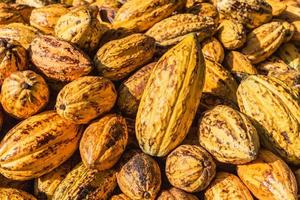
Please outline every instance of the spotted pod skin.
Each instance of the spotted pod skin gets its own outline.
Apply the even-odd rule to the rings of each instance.
[[[123,4],[123,5],[118,11],[114,19],[113,26],[116,29],[120,28],[125,29],[132,32],[141,32],[145,31],[151,27],[155,24],[171,15],[175,11],[179,8],[183,6],[185,1],[183,0],[145,0],[141,2],[140,0],[130,0]]]
[[[259,75],[251,75],[241,83],[237,91],[238,103],[241,111],[256,121],[255,125],[260,135],[261,143],[267,148],[275,152],[287,161],[294,164],[300,164],[300,140],[299,136],[300,124],[300,108],[299,95],[296,90],[294,90],[276,78]]]
[[[71,172],[69,172],[65,179],[61,182],[55,191],[52,200],[106,200],[110,195],[117,185],[116,176],[116,170],[113,169],[109,170],[99,171],[86,168],[83,163],[79,163]]]
[[[147,35],[155,39],[157,44],[161,46],[167,46],[174,45],[178,43],[184,39],[187,35],[193,33],[197,33],[199,38],[199,42],[204,39],[213,35],[217,28],[217,24],[212,17],[193,15],[195,14],[184,13],[186,14],[178,14],[165,19],[160,22],[156,24],[146,32],[146,36]],[[190,26],[186,26],[187,23]]]
[[[132,200],[124,194],[118,194],[120,195],[115,195],[110,198],[110,200]]]
[[[10,188],[0,188],[0,199],[3,200],[37,200],[34,196],[28,193],[21,190]]]
[[[263,200],[278,200],[282,199],[297,200],[297,185],[295,177],[293,173],[286,163],[278,157],[269,151],[265,150],[261,150],[259,154],[258,159],[248,164],[242,165],[237,165],[237,173],[240,178],[243,182],[256,198]]]
[[[218,172],[215,179],[212,182],[205,192],[205,200],[211,200],[230,199],[249,200],[253,200],[253,198],[251,194],[247,188],[240,179],[236,176],[232,174],[225,172]]]
[[[265,60],[275,52],[279,48],[282,43],[290,40],[292,35],[294,31],[294,27],[287,22],[281,21],[274,21],[263,25],[255,29],[247,35],[247,41],[245,47],[241,51],[251,62],[253,64],[257,64]]]
[[[0,84],[1,86],[3,82],[6,77],[7,77],[12,73],[17,71],[21,71],[27,69],[27,65],[28,61],[26,50],[20,43],[14,40],[2,38],[0,38]]]
[[[66,14],[60,17],[57,22],[55,28],[55,35],[59,38],[77,45],[79,47],[87,52],[91,53],[95,51],[98,46],[100,40],[102,36],[107,29],[107,27],[100,23],[100,22],[97,18],[98,11],[99,13],[98,7],[94,6],[80,6],[77,8],[75,8]]]
[[[259,142],[259,138],[255,128],[248,117],[242,113],[228,106],[219,105],[205,113],[199,124],[199,141],[201,146],[205,148],[208,152],[214,156],[214,158],[220,162],[232,164],[244,164],[256,159],[260,146]]]
[[[285,72],[289,70],[290,70],[290,68],[284,61],[279,58],[275,56],[270,56],[266,61],[262,62],[257,65],[256,66],[257,70],[261,73],[260,74],[266,75],[271,72]]]
[[[30,25],[38,29],[45,34],[54,35],[54,29],[57,22],[60,17],[68,12],[69,12],[69,10],[65,5],[61,4],[54,4],[39,8],[37,8],[33,9],[30,16]]]
[[[217,6],[219,13],[223,15],[225,18],[235,20],[241,23],[246,25],[249,28],[255,28],[260,26],[265,23],[269,22],[272,18],[272,7],[264,0],[217,0],[216,6]]]
[[[35,114],[41,110],[48,103],[49,97],[49,90],[47,85],[45,81],[41,76],[30,70],[24,71],[18,71],[13,73],[5,79],[1,88],[1,103],[4,110],[8,113],[16,118],[21,119],[25,119]]]
[[[196,196],[183,191],[183,190],[178,189],[174,187],[171,188],[167,190],[162,191],[157,200],[198,200],[198,196],[197,198]]]
[[[161,184],[161,174],[159,166],[156,161],[149,156],[143,153],[138,153],[131,158],[121,169],[117,176],[118,185],[123,193],[133,200],[146,200],[144,199],[154,200],[159,192]]]
[[[287,5],[283,2],[281,2],[277,0],[265,0],[272,8],[272,15],[275,16],[279,16],[284,13],[287,8]]]
[[[203,55],[209,59],[219,63],[221,64],[223,62],[224,56],[224,49],[221,43],[214,37],[211,37],[206,39],[201,43],[202,47],[202,51]]]
[[[187,12],[190,13],[197,15],[202,16],[212,17],[215,21],[217,23],[219,23],[219,15],[218,11],[216,7],[210,3],[201,3],[195,2],[195,5],[189,8],[187,8]]]
[[[296,42],[299,43],[300,41],[300,19],[297,21],[295,21],[291,23],[295,28],[295,31],[291,40]]]
[[[22,16],[17,10],[13,9],[12,9],[8,6],[2,6],[1,4],[0,9],[0,26],[1,26],[12,23],[24,23],[24,20]]]
[[[299,4],[297,5],[292,5],[287,4],[287,7],[285,11],[279,16],[280,18],[289,21],[287,22],[292,22],[300,20],[300,9]]]
[[[292,43],[286,43],[281,46],[278,51],[279,56],[285,63],[289,65],[290,68],[300,71],[300,52],[296,46]]]
[[[85,131],[82,137],[80,144],[80,152],[83,163],[89,168],[94,168],[100,171],[112,168],[117,162],[126,148],[128,140],[128,132],[125,118],[114,114],[109,114],[97,121],[89,125]]]
[[[141,149],[149,155],[161,157],[166,155],[182,142],[184,138],[187,134],[197,110],[200,100],[204,83],[205,73],[205,65],[204,60],[199,43],[195,34],[190,34],[184,40],[164,54],[157,63],[152,72],[144,91],[138,110],[136,121],[136,135]]]
[[[174,187],[181,189],[187,192],[198,192],[203,190],[209,185],[211,181],[214,177],[216,173],[216,165],[211,156],[206,150],[199,146],[195,145],[181,145],[169,154],[166,161],[166,174],[169,181]]]
[[[49,111],[31,117],[21,122],[9,131],[2,140],[0,144],[0,173],[9,179],[18,180],[29,180],[43,175],[53,170],[70,157],[78,147],[79,140],[81,135],[80,127],[62,118],[53,111]]]
[[[300,71],[295,70],[291,69],[283,72],[271,71],[268,74],[268,76],[274,77],[282,81],[290,87],[295,87],[296,91],[298,89],[300,82]]]
[[[57,113],[69,121],[78,124],[85,124],[97,117],[111,110],[115,103],[117,98],[117,93],[115,89],[114,85],[111,81],[107,79],[102,77],[92,76],[86,76],[78,79],[66,85],[59,93],[57,97],[56,106]]]
[[[241,73],[254,74],[258,74],[257,69],[253,66],[248,58],[243,54],[237,51],[231,51],[226,55],[224,63],[225,63],[226,68],[230,70],[233,73]]]
[[[10,23],[0,28],[0,38],[10,39],[18,41],[25,49],[29,49],[30,45],[30,44],[33,40],[36,37],[40,34],[38,30],[33,27],[29,26],[22,23]]]
[[[156,61],[145,66],[139,70],[131,76],[125,81],[120,86],[118,94],[119,94],[118,101],[118,106],[122,113],[123,113],[128,116],[135,116],[138,110],[138,107],[143,93],[146,85],[150,76],[152,71],[156,64]]]

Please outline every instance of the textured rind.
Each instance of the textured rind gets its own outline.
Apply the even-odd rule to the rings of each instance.
[[[234,102],[236,102],[236,91],[238,87],[237,83],[229,71],[226,69],[220,64],[216,62],[209,59],[205,58],[206,69],[205,76],[205,82],[203,90],[203,92],[210,93],[214,95],[222,97],[230,100]]]
[[[83,163],[79,163],[71,172],[69,172],[65,179],[61,182],[55,191],[52,200],[79,200],[83,199],[88,200],[106,200],[115,188],[117,186],[116,175],[116,170],[114,169],[102,171],[99,171],[86,168]]]
[[[151,74],[142,97],[138,110],[136,121],[136,134],[141,149],[148,154],[154,156],[165,156],[173,149],[182,142],[188,131],[194,117],[200,101],[205,75],[205,65],[204,60],[199,43],[195,34],[190,34],[184,40],[164,54],[157,63]]]
[[[154,200],[158,193],[160,189],[161,183],[161,174],[160,169],[156,161],[146,154],[140,153],[133,156],[121,169],[121,171],[117,174],[117,178],[118,184],[122,192],[130,198],[134,200],[140,200],[145,199]]]
[[[265,0],[272,8],[272,15],[275,16],[279,16],[284,13],[287,8],[287,5],[283,2],[281,2],[277,0]]]
[[[157,199],[158,200],[198,200],[198,196],[197,198],[196,196],[183,191],[183,190],[178,189],[174,187],[171,188],[167,190],[163,190]]]
[[[0,199],[3,200],[37,200],[34,196],[28,193],[21,190],[10,188],[0,188]]]
[[[20,13],[26,23],[29,24],[29,21],[31,20],[29,20],[31,13],[33,9],[34,8],[23,4],[13,3],[15,4],[5,4],[8,5],[9,8],[14,9]]]
[[[266,60],[265,61],[260,63],[257,65],[256,66],[257,69],[260,73],[265,75],[271,72],[285,72],[289,70],[290,70],[290,68],[284,61],[279,58],[275,56],[271,56]]]
[[[280,58],[293,69],[300,71],[300,53],[296,46],[292,43],[288,43],[284,44],[279,48],[278,53]]]
[[[117,93],[115,89],[114,85],[111,81],[107,79],[102,77],[92,76],[86,76],[78,79],[66,85],[59,93],[57,97],[56,106],[57,113],[66,119],[74,123],[80,124],[84,124],[106,112],[110,111],[114,105],[117,98]]]
[[[256,198],[263,200],[278,200],[282,199],[297,200],[297,185],[295,177],[293,173],[290,169],[286,163],[285,163],[278,157],[272,153],[266,150],[261,150],[258,159],[248,164],[242,165],[237,165],[237,173],[243,182],[248,188]]]
[[[132,200],[124,194],[118,194],[120,195],[115,195],[110,198],[110,200]]]
[[[290,87],[295,87],[295,89],[300,89],[296,87],[299,87],[300,81],[300,71],[295,70],[291,69],[292,70],[282,71],[284,72],[270,71],[268,74],[268,76],[274,77],[282,81]]]
[[[255,128],[252,124],[250,120],[247,116],[232,108],[227,106],[219,105],[211,110],[207,111],[202,118],[199,124],[199,139],[200,145],[206,149],[209,153],[213,155],[215,159],[221,162],[232,164],[244,164],[256,159],[260,146],[259,142],[259,138]]]
[[[55,26],[55,35],[59,38],[72,43],[83,49],[88,52],[93,52],[98,46],[100,40],[102,36],[107,29],[107,27],[100,23],[101,22],[97,19],[97,15],[99,11],[96,6],[80,6],[73,9],[69,12],[59,18]]]
[[[80,143],[80,152],[82,160],[86,167],[90,168],[94,168],[100,170],[100,171],[112,168],[117,162],[126,148],[128,140],[128,132],[125,118],[121,116],[113,114],[105,116],[96,122],[89,125],[83,134]]]
[[[251,194],[247,188],[240,179],[236,176],[232,174],[225,172],[218,172],[215,179],[213,181],[205,192],[205,200],[213,200],[228,199],[249,200],[253,200],[253,198]]]
[[[206,39],[201,43],[202,47],[202,51],[203,55],[211,60],[215,61],[219,63],[222,63],[224,58],[224,49],[222,45],[216,38],[212,37]]]
[[[60,17],[69,11],[67,7],[65,5],[61,4],[54,4],[39,8],[37,8],[33,9],[30,16],[30,25],[38,29],[42,32],[46,34],[54,35],[54,29],[55,25]]]
[[[217,24],[212,17],[200,16],[192,14],[185,14],[178,14],[165,19],[160,22],[156,24],[146,32],[146,36],[147,35],[154,38],[159,45],[163,46],[167,46],[176,44],[185,38],[187,34],[192,33],[196,33],[198,36],[200,41],[208,37],[212,36],[215,32],[217,28]],[[188,24],[188,26],[185,25]]]
[[[142,0],[144,1],[136,0],[130,0],[125,3],[118,11],[114,19],[113,26],[115,28],[121,28],[126,29],[130,31],[137,32],[142,32],[148,29],[160,21],[169,16],[176,10],[184,5],[185,0]]]
[[[0,26],[1,26],[12,23],[23,23],[24,21],[23,17],[21,15],[17,10],[13,9],[8,6],[4,6],[2,5],[4,4],[0,5]]]
[[[211,156],[206,150],[199,146],[193,145],[181,145],[169,154],[166,161],[166,174],[170,183],[175,187],[183,190],[187,192],[198,192],[204,190],[210,183],[214,177],[216,172],[216,165]]]
[[[30,44],[33,40],[36,37],[40,34],[38,30],[28,25],[26,25],[22,23],[11,23],[0,28],[0,37],[3,38],[15,40],[19,42],[25,49],[29,49],[30,45]]]
[[[210,3],[198,3],[192,7],[188,8],[187,11],[189,13],[195,14],[201,16],[203,16],[212,17],[215,21],[217,24],[219,21],[219,15],[218,11],[216,7]]]
[[[300,19],[297,21],[295,21],[291,23],[295,28],[295,31],[291,40],[293,41],[300,42]]]
[[[21,119],[25,119],[37,113],[47,104],[49,97],[49,90],[47,85],[44,79],[39,75],[32,71],[29,70],[25,71],[18,71],[13,73],[8,77],[4,81],[1,88],[1,103],[4,110],[11,115],[17,118]]]
[[[24,47],[22,47],[20,43],[14,40],[8,39],[0,38],[0,84],[1,86],[3,82],[6,77],[7,77],[12,73],[17,71],[21,71],[27,69],[27,65],[28,61],[26,50]]]
[[[300,20],[300,9],[299,5],[287,5],[287,8],[286,9],[279,17],[283,19],[289,21],[287,22],[291,22],[295,21]]]
[[[78,48],[63,40],[58,39],[52,36],[47,36],[46,35],[35,38],[31,44],[31,60],[33,64],[49,78],[56,80],[63,81],[71,81],[77,79],[90,73],[92,69],[92,64],[89,58]]]
[[[254,124],[257,128],[261,138],[261,144],[275,152],[289,162],[296,164],[300,164],[300,140],[299,136],[300,126],[300,106],[299,93],[288,86],[276,78],[259,75],[251,75],[244,81],[240,85],[237,92],[239,106],[241,111],[255,120],[256,123]]]
[[[272,7],[264,0],[217,0],[217,5],[216,5],[220,14],[222,14],[225,18],[230,19],[236,20],[241,23],[246,25],[249,28],[255,28],[265,23],[269,22],[272,18]]]
[[[152,71],[156,64],[156,62],[147,65],[142,68],[135,73],[122,83],[119,89],[118,95],[119,95],[117,104],[122,113],[129,116],[135,116],[137,112],[140,101],[146,85]]]
[[[225,65],[231,72],[236,73],[243,73],[252,74],[256,74],[258,73],[256,69],[251,63],[249,59],[243,54],[237,51],[231,51],[226,55],[224,63],[225,63]]]
[[[99,73],[103,76],[108,78],[112,80],[119,80],[124,78],[129,75],[132,71],[145,64],[151,60],[155,52],[155,43],[154,39],[143,34],[133,34],[121,39],[111,41],[102,46],[98,51],[94,58],[95,65]]]
[[[241,53],[245,54],[250,61],[254,64],[260,63],[265,60],[275,52],[280,46],[284,42],[289,40],[293,34],[294,30],[291,25],[287,22],[281,21],[274,21],[263,25],[255,29],[247,35],[247,41],[245,47],[241,51]]]
[[[65,120],[53,111],[49,111],[31,117],[21,122],[9,131],[0,143],[0,173],[6,177],[15,180],[29,180],[44,175],[57,167],[69,158],[78,147],[79,140],[81,135],[80,127]]]

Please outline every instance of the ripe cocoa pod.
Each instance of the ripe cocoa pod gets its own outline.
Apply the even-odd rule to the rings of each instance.
[[[205,192],[205,199],[208,200],[229,199],[249,200],[253,200],[251,194],[247,188],[240,179],[236,176],[232,174],[225,172],[218,172],[215,179],[213,181]]]
[[[79,139],[81,135],[80,127],[65,120],[53,111],[49,111],[31,117],[21,122],[9,131],[0,143],[0,173],[6,177],[15,180],[29,180],[43,175],[51,171],[57,167],[71,156],[78,146]]]
[[[181,190],[174,187],[173,187],[170,189],[162,191],[157,200],[198,200],[198,198],[194,195],[187,193]]]
[[[44,79],[39,75],[32,71],[28,70],[26,71],[18,71],[13,73],[8,77],[4,81],[1,90],[1,103],[4,110],[11,115],[16,118],[21,119],[25,119],[35,114],[41,110],[47,103],[49,99],[49,90],[47,85]]]
[[[23,19],[25,22],[25,23],[29,24],[30,20],[29,20],[31,13],[33,9],[34,8],[27,5],[14,3],[13,4],[9,4],[9,8],[10,6],[13,10],[14,9],[20,13],[23,18]]]
[[[102,77],[92,76],[86,76],[78,79],[68,84],[59,92],[56,103],[56,107],[57,113],[67,120],[77,124],[84,124],[106,112],[110,111],[114,105],[117,97],[117,94],[114,85],[111,81],[107,79]]]
[[[265,0],[272,8],[272,15],[275,16],[279,16],[284,13],[287,8],[287,5],[283,2],[281,2],[277,0]]]
[[[134,34],[118,40],[114,40],[107,43],[99,49],[94,59],[95,64],[99,73],[103,76],[113,80],[119,80],[124,78],[130,73],[139,67],[145,64],[151,60],[155,52],[155,41],[151,38],[143,34]]]
[[[212,37],[206,39],[201,43],[202,47],[202,52],[204,56],[213,61],[220,63],[222,63],[224,58],[224,49],[222,45],[216,38]]]
[[[297,200],[297,185],[296,180],[294,175],[286,163],[285,163],[278,157],[274,154],[266,150],[261,150],[259,154],[258,159],[248,164],[242,165],[237,165],[237,173],[240,178],[249,189],[256,198],[263,200],[277,200],[282,199]]]
[[[33,64],[49,78],[60,81],[71,81],[77,79],[90,73],[92,69],[92,64],[90,60],[81,50],[67,42],[63,40],[58,39],[52,36],[44,36],[46,35],[35,38],[31,44],[31,60]]]
[[[252,74],[256,74],[258,73],[256,69],[251,63],[249,59],[243,54],[237,51],[232,51],[228,53],[225,58],[225,66],[233,73],[243,73]]]
[[[285,43],[287,44],[284,44],[279,48],[278,53],[280,58],[293,69],[300,71],[300,53],[296,46],[294,44],[290,43]]]
[[[279,16],[280,18],[288,21],[289,22],[297,21],[300,20],[300,10],[299,5],[287,5],[287,7],[285,11]]]
[[[215,21],[217,24],[219,21],[219,15],[218,11],[216,7],[210,3],[199,3],[187,9],[187,12],[197,15],[202,16],[212,17]]]
[[[115,195],[110,198],[110,200],[132,200],[124,194],[118,194],[120,195]]]
[[[117,178],[118,184],[122,192],[126,195],[131,199],[135,200],[140,199],[147,199],[154,200],[158,193],[160,189],[161,183],[161,174],[160,169],[156,161],[149,156],[143,153],[139,153],[134,156],[122,167],[120,172],[117,174]]]
[[[178,44],[163,55],[157,63],[151,74],[143,94],[138,110],[136,121],[136,133],[139,144],[142,150],[148,154],[154,156],[165,156],[178,145],[182,142],[187,133],[195,115],[200,99],[204,83],[205,67],[204,60],[199,43],[195,35],[191,34]],[[179,105],[178,101],[182,102]]]
[[[267,75],[270,72],[278,72],[276,73],[285,72],[287,71],[291,69],[290,68],[284,61],[279,58],[275,56],[271,56],[265,61],[260,63],[256,66],[258,70],[261,74]]]
[[[34,196],[28,193],[21,190],[10,188],[0,188],[0,199],[3,200],[37,200]]]
[[[23,23],[24,21],[23,17],[22,16],[17,10],[13,9],[8,5],[2,6],[1,4],[0,9],[0,26],[1,26],[12,23]]]
[[[82,199],[89,199],[106,200],[110,195],[117,185],[116,176],[116,170],[112,169],[111,170],[99,171],[86,168],[83,163],[79,163],[73,170],[67,174],[66,178],[59,184],[53,195],[52,200],[59,200]]]
[[[192,145],[181,145],[169,154],[166,161],[166,174],[170,183],[175,187],[183,190],[187,192],[198,192],[203,190],[209,185],[211,181],[214,177],[216,172],[216,165],[213,160],[210,154],[200,146]]]
[[[187,0],[186,3],[185,7],[186,6],[188,8],[195,6],[206,1],[207,0]]]
[[[237,91],[238,103],[241,111],[255,120],[255,125],[258,130],[262,144],[269,149],[275,152],[289,162],[296,164],[300,164],[300,150],[298,147],[300,142],[300,138],[298,136],[300,128],[300,108],[299,95],[296,90],[294,90],[276,78],[259,75],[251,75],[241,83]]]
[[[19,4],[26,5],[31,7],[38,8],[43,7],[50,4],[55,3],[55,1],[53,0],[16,0],[16,3]]]
[[[204,39],[213,35],[217,28],[217,24],[212,17],[204,17],[192,14],[185,13],[187,14],[181,14],[175,15],[163,20],[155,25],[146,32],[146,36],[147,35],[154,38],[159,45],[163,46],[167,46],[176,44],[185,38],[187,34],[193,33],[197,33],[200,41]],[[186,26],[187,23],[190,26]]]
[[[291,69],[283,72],[271,71],[268,74],[268,76],[271,76],[276,78],[282,81],[290,87],[295,87],[299,86],[300,82],[300,71],[295,70]]]

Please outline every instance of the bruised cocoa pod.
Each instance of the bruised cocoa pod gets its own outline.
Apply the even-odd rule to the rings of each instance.
[[[216,38],[212,37],[206,39],[201,43],[202,47],[202,51],[203,55],[209,59],[217,62],[221,64],[223,62],[224,56],[224,49],[222,45]]]
[[[30,16],[33,9],[33,7],[27,5],[14,3],[12,4],[11,4],[8,6],[12,8],[13,9],[14,9],[20,13],[23,18],[23,19],[25,22],[25,23],[29,24],[30,20]]]
[[[10,188],[0,188],[0,199],[3,200],[37,200],[34,196],[28,193],[21,190]]]
[[[171,188],[167,190],[162,191],[157,200],[198,200],[197,196],[190,194],[174,187]]]

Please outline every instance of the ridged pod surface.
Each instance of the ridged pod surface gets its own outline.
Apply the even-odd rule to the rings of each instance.
[[[237,93],[239,106],[241,111],[250,117],[254,119],[256,123],[254,124],[257,128],[261,138],[260,138],[263,145],[275,152],[289,162],[296,164],[300,164],[300,140],[299,136],[300,126],[300,106],[299,95],[296,90],[294,90],[276,78],[259,75],[251,75],[240,84]]]
[[[224,63],[227,68],[230,69],[231,72],[236,73],[243,73],[252,74],[256,74],[258,73],[256,69],[251,63],[249,59],[243,54],[237,51],[231,51],[226,55]]]
[[[199,139],[200,145],[213,155],[215,159],[221,162],[233,164],[241,164],[249,162],[256,159],[260,146],[259,142],[259,138],[256,130],[247,116],[232,108],[227,106],[220,105],[206,112],[200,122],[199,127]]]
[[[86,76],[78,79],[68,84],[59,92],[56,103],[56,107],[57,113],[66,119],[74,123],[80,124],[84,124],[106,112],[110,111],[114,105],[117,97],[117,94],[114,85],[111,81],[107,79],[102,77],[92,76]]]
[[[94,58],[94,61],[98,71],[101,75],[108,78],[112,80],[119,80],[125,78],[130,73],[139,67],[145,64],[151,60],[155,52],[155,43],[154,39],[143,34],[133,34],[121,39],[111,41],[102,46],[98,51]]]
[[[58,39],[52,36],[47,36],[46,35],[35,38],[31,44],[31,60],[33,64],[49,78],[60,81],[71,81],[77,79],[90,73],[92,69],[92,64],[89,58],[85,55],[83,51],[69,43],[63,40]]]
[[[178,14],[165,19],[160,22],[156,24],[146,32],[146,36],[147,35],[154,38],[159,45],[163,46],[167,46],[176,44],[185,38],[187,34],[194,33],[198,35],[200,41],[204,39],[213,35],[217,28],[217,24],[212,17],[205,17],[187,13],[185,14]],[[188,24],[188,26],[185,25]]]
[[[222,63],[224,58],[224,49],[222,45],[216,38],[212,37],[206,39],[201,43],[202,47],[202,52],[204,56],[211,60],[215,61],[219,63]]]
[[[18,71],[13,73],[5,79],[1,88],[1,103],[4,110],[11,115],[19,119],[25,119],[35,114],[41,110],[47,104],[49,97],[49,90],[47,85],[44,79],[39,75],[32,71],[28,70],[26,71]]]
[[[214,180],[205,192],[205,200],[213,200],[228,199],[249,200],[253,200],[253,198],[251,194],[247,188],[240,179],[236,176],[232,174],[225,172],[218,172],[215,179]]]
[[[113,24],[114,28],[121,28],[126,29],[130,31],[137,32],[142,32],[148,29],[158,22],[171,15],[176,10],[184,5],[184,0],[145,0],[141,2],[140,0],[130,0],[125,3],[118,11],[115,16]]]
[[[204,190],[210,183],[214,177],[216,172],[216,165],[211,156],[206,150],[199,146],[193,145],[181,145],[169,154],[166,161],[166,174],[170,183],[175,187],[183,190],[187,192],[198,192]]]
[[[157,63],[151,74],[143,94],[138,110],[136,121],[136,134],[141,149],[148,154],[155,156],[165,156],[172,150],[182,142],[189,129],[197,110],[200,100],[205,77],[205,65],[204,60],[199,43],[195,35],[191,34],[178,44],[163,55]]]
[[[296,46],[292,43],[288,43],[284,44],[279,48],[278,53],[280,58],[293,69],[300,71],[300,52]]]
[[[174,187],[171,188],[167,190],[163,190],[157,199],[158,200],[199,200],[197,199],[199,198],[192,194],[190,194],[182,190],[178,189]]]
[[[241,53],[245,54],[250,61],[254,64],[260,63],[265,60],[275,52],[280,46],[284,42],[289,40],[293,34],[294,30],[293,26],[287,22],[281,21],[274,21],[263,25],[255,29],[247,35],[247,41],[245,46],[242,50]]]
[[[266,150],[261,150],[259,154],[258,159],[248,164],[242,165],[237,166],[237,174],[252,193],[255,197],[261,200],[280,200],[284,199],[295,200],[297,199],[297,185],[295,177],[293,173],[290,169],[286,163],[285,163],[278,157],[272,153]]]
[[[295,89],[298,89],[300,82],[300,71],[295,70],[291,69],[283,72],[271,71],[268,74],[268,76],[274,77],[282,81],[290,87],[295,87]]]
[[[83,199],[88,200],[107,200],[110,195],[117,185],[116,176],[116,170],[114,169],[102,171],[99,171],[86,168],[83,163],[79,163],[71,172],[69,172],[65,179],[61,182],[55,191],[52,200],[75,200],[75,199],[79,200]]]
[[[21,190],[10,188],[0,188],[0,199],[3,200],[37,200],[34,196],[28,193]]]
[[[143,153],[138,153],[131,158],[121,169],[121,171],[117,174],[117,178],[118,184],[122,192],[126,195],[133,200],[146,200],[144,199],[154,200],[159,192],[161,184],[161,174],[159,166],[156,161],[149,156]]]
[[[2,140],[0,144],[0,173],[8,178],[15,180],[27,180],[35,178],[45,174],[56,168],[70,157],[78,147],[78,143],[81,135],[80,127],[65,120],[53,111],[49,111],[31,117],[21,122],[9,131]]]
[[[110,114],[105,116],[99,120],[89,125],[83,134],[80,143],[80,152],[83,163],[89,168],[94,168],[100,171],[112,168],[117,162],[126,148],[128,140],[128,132],[125,118],[114,114]]]

